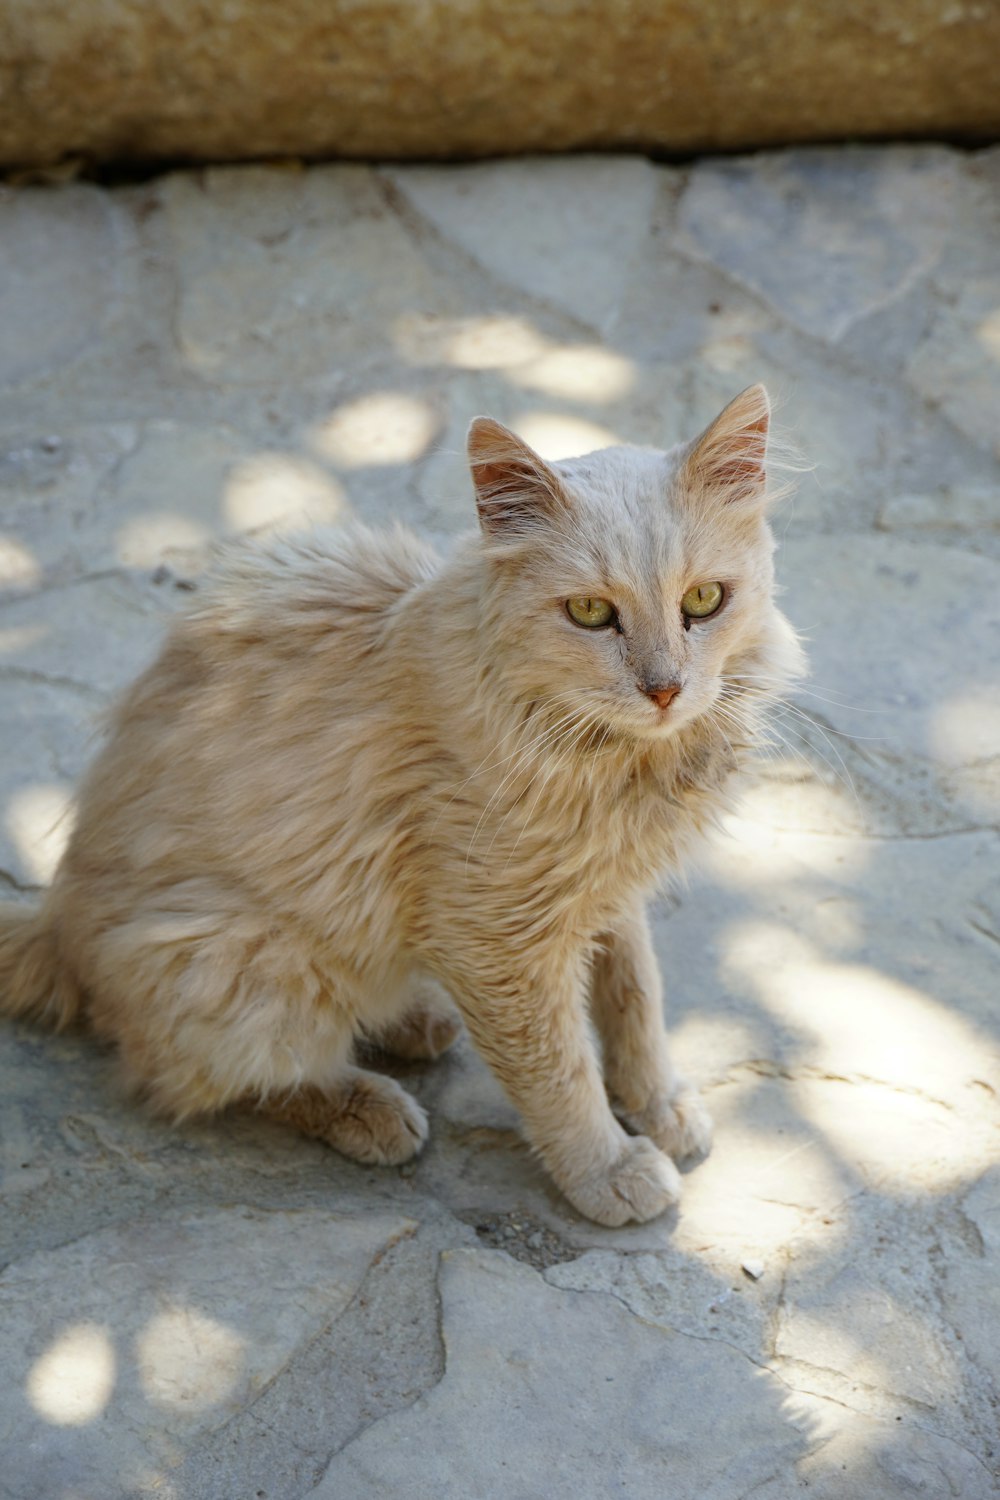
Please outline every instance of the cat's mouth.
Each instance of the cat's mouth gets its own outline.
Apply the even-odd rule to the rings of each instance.
[[[633,712],[630,717],[638,738],[649,739],[666,739],[689,725],[711,706],[699,701],[702,695],[682,686],[670,684],[670,690],[659,689],[655,692],[645,689],[640,689],[641,696],[639,704],[632,705],[640,709],[638,713]]]

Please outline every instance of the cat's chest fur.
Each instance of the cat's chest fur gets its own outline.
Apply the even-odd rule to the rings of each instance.
[[[561,928],[590,938],[636,896],[679,869],[692,845],[727,804],[726,788],[737,763],[729,745],[704,730],[665,751],[630,755],[611,751],[569,767],[542,767],[502,794],[488,782],[478,797],[469,797],[465,819],[455,819],[452,847],[441,866],[477,892],[484,915],[493,910],[501,921],[507,912],[517,910],[527,930]]]

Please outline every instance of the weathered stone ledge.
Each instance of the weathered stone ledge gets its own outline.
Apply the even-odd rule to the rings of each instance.
[[[97,161],[234,160],[290,155],[317,158],[463,158],[576,148],[688,152],[809,141],[889,137],[996,139],[1000,126],[995,60],[1000,50],[1000,10],[963,1],[896,0],[874,7],[857,0],[778,6],[762,1],[609,0],[600,6],[574,0],[368,0],[243,0],[207,10],[198,0],[84,0],[70,7],[51,0],[11,0],[4,8],[5,36],[0,61],[0,163],[48,165],[69,155]]]

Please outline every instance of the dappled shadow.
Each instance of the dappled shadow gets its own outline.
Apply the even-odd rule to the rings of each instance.
[[[291,174],[277,196],[259,173],[254,205],[236,173],[173,179],[120,193],[122,280],[135,285],[90,346],[69,348],[45,417],[54,434],[24,430],[5,454],[12,502],[0,525],[3,865],[12,884],[44,885],[69,829],[71,789],[102,708],[156,648],[165,613],[188,602],[215,538],[291,525],[406,519],[446,542],[474,519],[462,445],[469,417],[489,410],[552,458],[621,440],[666,445],[695,433],[727,396],[760,376],[777,385],[804,450],[829,460],[779,520],[789,613],[813,635],[818,677],[794,700],[821,728],[793,716],[778,726],[789,742],[762,771],[695,885],[657,907],[656,936],[678,1057],[706,1087],[719,1127],[714,1156],[685,1176],[685,1205],[675,1222],[606,1233],[575,1218],[516,1139],[513,1114],[470,1051],[406,1080],[432,1110],[432,1147],[407,1175],[370,1173],[262,1125],[230,1121],[171,1134],[107,1096],[108,1075],[76,1040],[4,1039],[19,1086],[6,1103],[3,1192],[22,1186],[34,1218],[7,1228],[12,1255],[157,1208],[166,1191],[206,1209],[225,1191],[288,1208],[305,1181],[314,1202],[474,1215],[519,1203],[582,1260],[550,1270],[552,1284],[611,1291],[642,1317],[729,1351],[727,1371],[780,1451],[781,1472],[806,1478],[847,1465],[858,1493],[892,1493],[907,1452],[942,1439],[927,1461],[968,1497],[989,1492],[986,1470],[961,1468],[966,1446],[984,1460],[995,1359],[981,1325],[997,1243],[983,1236],[994,1199],[972,1213],[970,1192],[995,1160],[997,902],[986,891],[1000,808],[987,758],[998,754],[992,564],[958,528],[963,500],[882,511],[912,475],[891,448],[917,455],[930,497],[997,483],[996,458],[979,434],[981,392],[958,413],[963,389],[995,355],[1000,285],[965,312],[935,302],[931,339],[954,356],[959,382],[939,412],[924,405],[934,376],[910,338],[933,274],[955,280],[965,251],[938,227],[888,310],[864,287],[850,328],[818,329],[802,311],[802,284],[783,308],[780,275],[753,285],[711,259],[678,220],[683,178],[646,167],[621,180],[620,262],[599,275],[610,239],[600,224],[557,265],[558,220],[546,218],[544,178],[558,195],[557,166],[539,164],[519,250],[505,229],[500,192],[495,245],[463,232],[455,205],[408,194],[401,173]],[[29,1288],[11,1268],[33,1323],[10,1386],[7,1422],[36,1493],[77,1500],[123,1492],[186,1497],[177,1466],[252,1404],[296,1350],[267,1319],[300,1315],[306,1272],[289,1289],[279,1271],[304,1257],[294,1233],[272,1264],[247,1271],[245,1307],[205,1300],[205,1272],[171,1271],[153,1293],[126,1278],[95,1303],[51,1256]],[[156,326],[156,348],[137,358],[144,318]],[[654,1376],[659,1401],[670,1406],[668,1362]],[[756,1496],[782,1496],[762,1470]],[[898,576],[878,574],[891,544]],[[947,624],[928,612],[940,592]]]

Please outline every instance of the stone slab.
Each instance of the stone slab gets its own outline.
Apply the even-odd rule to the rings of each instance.
[[[721,1339],[693,1337],[631,1317],[614,1297],[557,1290],[500,1254],[460,1250],[447,1257],[440,1276],[447,1365],[441,1383],[409,1409],[374,1426],[339,1454],[311,1495],[313,1500],[348,1494],[363,1497],[412,1490],[448,1499],[494,1493],[498,1482],[508,1494],[535,1494],[542,1474],[546,1493],[562,1500],[584,1493],[685,1500],[728,1500],[763,1490],[775,1496],[800,1493],[796,1472],[808,1467],[811,1484],[844,1481],[839,1449],[855,1444],[849,1474],[859,1493],[877,1493],[889,1500],[912,1496],[913,1485],[947,1484],[953,1493],[985,1498],[993,1491],[987,1470],[959,1446],[933,1434],[851,1415],[832,1422],[827,1404],[801,1395],[791,1402],[783,1385]],[[725,1441],[719,1442],[720,1412],[725,1414]]]
[[[128,1225],[23,1260],[0,1276],[4,1329],[16,1361],[8,1363],[1,1415],[5,1486],[26,1494],[78,1493],[113,1498],[155,1488],[205,1434],[219,1430],[270,1385],[305,1346],[344,1311],[375,1255],[415,1226],[403,1218],[342,1219],[323,1213],[273,1214],[235,1207]]]

